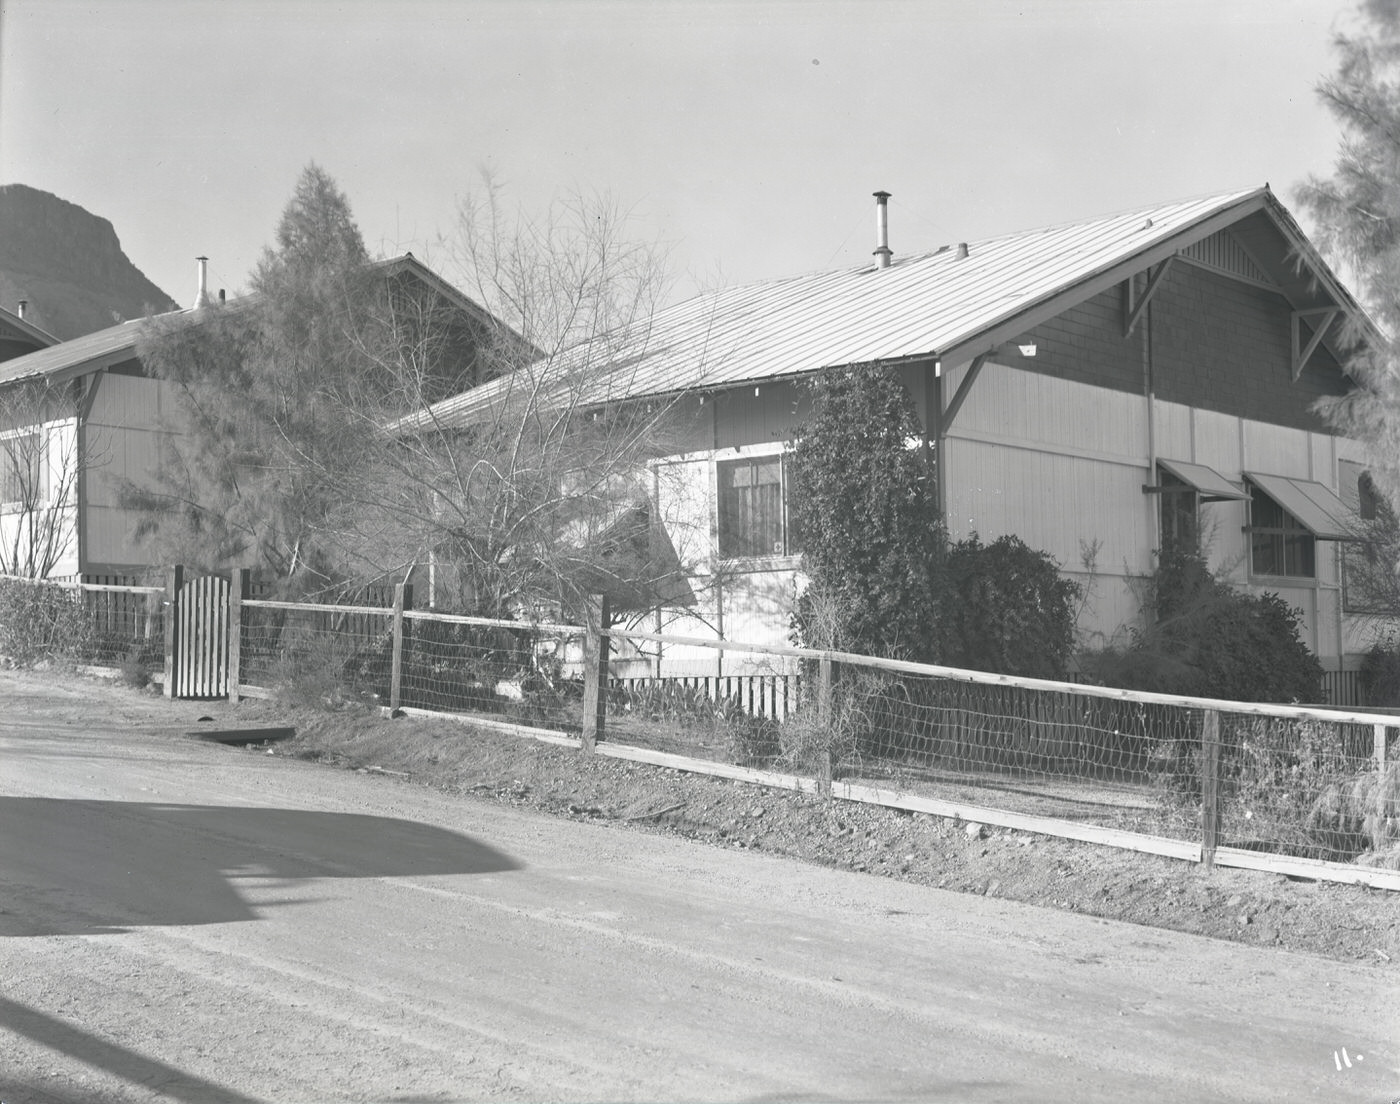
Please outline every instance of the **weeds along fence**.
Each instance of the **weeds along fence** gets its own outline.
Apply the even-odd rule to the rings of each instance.
[[[609,628],[604,607],[589,625],[503,621],[414,610],[408,588],[395,588],[388,604],[315,604],[257,598],[236,585],[213,632],[224,634],[229,697],[285,695],[290,701],[452,716],[610,755],[777,787],[1157,853],[1187,860],[1400,889],[1400,717],[1356,710],[1216,701],[998,675],[854,655]],[[169,669],[175,588],[90,584],[64,591],[58,610],[85,612],[81,654],[94,662],[164,644]]]

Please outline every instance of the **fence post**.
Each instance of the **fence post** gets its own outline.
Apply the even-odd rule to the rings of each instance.
[[[584,680],[582,729],[582,746],[585,751],[592,752],[598,740],[604,738],[605,730],[607,676],[608,669],[609,639],[604,633],[609,619],[609,603],[606,595],[597,595],[590,600],[585,621]]]
[[[1383,724],[1376,724],[1373,728],[1373,751],[1377,772],[1383,774],[1386,768],[1387,734],[1387,727]]]
[[[404,583],[395,584],[394,591],[392,621],[392,650],[389,695],[389,710],[391,715],[400,708],[402,673],[404,609],[411,601],[411,591]]]
[[[242,568],[234,571],[229,594],[228,657],[228,700],[236,705],[240,700],[239,686],[241,677],[241,652],[243,603],[250,593],[250,569]]]
[[[1220,740],[1219,727],[1219,713],[1215,710],[1206,710],[1202,716],[1202,861],[1208,871],[1213,869],[1215,853],[1218,842],[1220,820],[1219,793]]]
[[[818,729],[824,738],[818,764],[818,794],[829,799],[832,795],[833,769],[830,743],[832,735],[831,728],[833,721],[833,689],[836,666],[828,656],[821,656],[818,666],[818,683],[816,700]]]
[[[181,565],[170,566],[167,572],[164,605],[164,682],[163,693],[166,698],[173,698],[175,690],[178,622],[177,613],[177,604],[179,592],[184,582],[184,570]]]

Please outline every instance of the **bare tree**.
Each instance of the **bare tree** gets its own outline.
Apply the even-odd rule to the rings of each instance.
[[[628,238],[625,214],[605,197],[572,197],[537,220],[504,212],[499,190],[489,185],[464,203],[452,253],[464,291],[490,311],[495,325],[481,335],[480,353],[488,382],[466,394],[396,420],[378,450],[375,468],[345,518],[360,533],[362,549],[379,548],[386,571],[393,561],[430,568],[434,597],[440,605],[496,614],[548,608],[578,613],[587,594],[606,592],[619,612],[697,603],[691,564],[705,552],[708,537],[665,506],[685,499],[672,468],[650,462],[674,452],[694,432],[695,397],[631,400],[629,363],[640,363],[647,348],[649,323],[666,288],[664,252]],[[411,384],[420,375],[416,366],[404,363],[399,374]],[[377,532],[365,533],[366,519],[378,520]]]
[[[0,574],[40,579],[49,577],[75,549],[77,490],[83,464],[79,448],[78,427],[67,388],[43,380],[23,381],[0,389]]]

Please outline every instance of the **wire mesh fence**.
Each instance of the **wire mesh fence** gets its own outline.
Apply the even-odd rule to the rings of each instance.
[[[1400,767],[1396,763],[1400,719],[1363,712],[1202,700],[1015,678],[859,657],[765,648],[747,661],[795,661],[796,706],[779,718],[743,707],[739,699],[717,693],[717,681],[695,687],[658,682],[618,701],[608,718],[609,738],[831,782],[837,793],[879,792],[940,802],[945,809],[992,810],[1103,830],[1199,846],[1207,861],[1229,849],[1312,860],[1393,863],[1400,840]],[[725,643],[726,658],[742,654],[742,648]]]
[[[584,628],[546,623],[526,623],[410,611],[405,613],[402,640],[400,702],[405,707],[452,713],[477,713],[525,725],[576,730],[580,729],[583,692],[582,647]]]
[[[238,679],[240,684],[293,694],[309,703],[333,705],[354,701],[372,705],[389,702],[393,609],[364,606],[328,606],[261,600],[246,600],[240,606]]]
[[[1111,843],[1105,832],[1164,842],[1164,853],[1194,856],[1252,852],[1309,862],[1394,864],[1400,853],[1400,717],[1350,710],[1209,701],[948,669],[859,656],[582,626],[483,619],[410,609],[401,587],[382,603],[328,605],[239,597],[220,631],[236,639],[230,693],[258,688],[288,693],[300,701],[416,709],[549,730],[647,754],[678,755],[768,777],[811,781],[798,786],[846,796],[890,795],[933,811],[1025,817]],[[0,580],[1,621],[29,616],[39,635],[70,634],[68,654],[85,663],[170,665],[171,591],[113,583],[54,586]]]

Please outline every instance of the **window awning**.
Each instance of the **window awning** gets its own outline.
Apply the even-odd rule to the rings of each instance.
[[[1208,466],[1158,457],[1157,465],[1198,492],[1203,501],[1243,500],[1248,498],[1248,494],[1242,491],[1218,472]]]
[[[1245,472],[1246,479],[1255,484],[1280,506],[1294,517],[1318,539],[1341,541],[1364,541],[1362,522],[1355,510],[1348,506],[1332,491],[1319,482],[1279,476]]]

